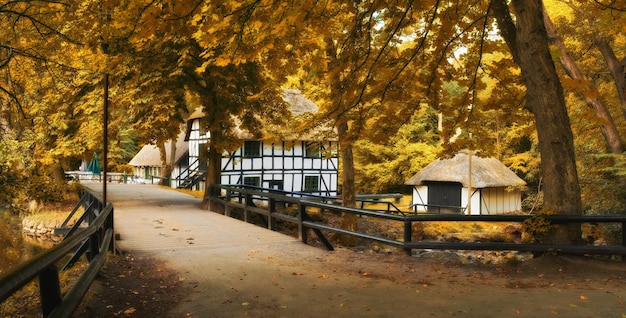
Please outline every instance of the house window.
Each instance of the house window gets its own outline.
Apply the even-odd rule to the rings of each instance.
[[[308,158],[319,158],[320,156],[320,143],[318,142],[306,142],[305,145],[305,157]]]
[[[319,190],[319,176],[305,176],[304,178],[304,182],[303,191],[306,192],[318,192]]]
[[[250,158],[261,157],[261,142],[259,141],[244,141],[243,152],[243,157]]]
[[[261,183],[261,178],[257,176],[249,176],[243,178],[243,184],[249,186],[254,186],[259,187]]]

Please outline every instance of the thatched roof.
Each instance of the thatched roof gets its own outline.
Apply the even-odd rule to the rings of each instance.
[[[133,157],[129,163],[129,165],[136,166],[151,166],[158,167],[162,166],[160,158],[160,152],[157,146],[149,144],[141,148],[139,152]],[[176,146],[175,162],[177,162],[184,156],[185,156],[189,149],[189,144],[184,140],[185,132],[181,132],[178,136]],[[165,143],[165,146],[167,159],[169,162],[170,156],[170,146],[171,140]]]
[[[308,112],[310,113],[314,113],[318,111],[318,107],[310,100],[305,97],[299,90],[295,89],[284,89],[283,91],[284,95],[283,98],[290,106],[291,113],[295,116],[301,115]]]
[[[455,157],[448,159],[439,159],[433,162],[409,179],[406,183],[408,185],[421,185],[429,181],[452,182],[459,182],[465,187],[469,187],[469,158],[467,153],[458,153]],[[494,158],[482,158],[472,154],[471,167],[472,165],[472,188],[484,188],[514,186],[521,186],[526,184],[525,182],[498,160]]]
[[[292,116],[299,116],[308,113],[314,113],[318,111],[318,107],[312,101],[308,99],[297,89],[283,89],[283,99],[289,105]],[[236,117],[235,120],[237,127],[234,128],[235,134],[238,138],[245,139],[253,139],[253,134],[245,129],[245,127],[241,127],[240,122]],[[186,140],[188,140],[191,126],[191,120],[198,119],[204,117],[205,115],[201,108],[197,108],[187,119],[187,131]],[[311,138],[311,136],[307,136],[307,138]]]

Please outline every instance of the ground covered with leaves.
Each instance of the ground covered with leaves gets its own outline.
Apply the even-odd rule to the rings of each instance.
[[[364,278],[387,282],[391,285],[404,284],[417,284],[422,291],[449,285],[450,290],[471,286],[472,291],[491,294],[500,288],[507,290],[579,290],[579,296],[570,306],[583,306],[588,302],[586,294],[596,289],[621,290],[626,287],[625,278],[626,271],[621,262],[602,260],[585,257],[547,255],[518,264],[499,265],[471,264],[461,264],[445,259],[420,259],[400,254],[355,252],[347,249],[341,249],[330,258],[327,265],[337,271],[345,272],[356,281],[362,282]],[[184,297],[191,292],[189,284],[181,279],[178,273],[166,267],[160,260],[146,256],[127,254],[112,257],[90,291],[88,296],[76,316],[81,317],[174,317],[171,310],[186,301]],[[202,317],[203,313],[195,312],[183,313],[179,312],[175,316]],[[623,308],[626,314],[626,305],[622,302],[612,305]],[[246,315],[255,316],[252,307]],[[421,278],[416,282],[417,272]],[[259,295],[263,294],[264,290],[258,290]],[[463,297],[454,301],[463,301]],[[554,316],[559,313],[553,310]],[[359,289],[353,291],[358,294]]]
[[[178,304],[183,300],[185,293],[184,289],[179,287],[181,282],[177,274],[172,270],[165,267],[162,261],[151,257],[129,254],[111,256],[108,260],[99,277],[90,290],[86,299],[76,315],[78,317],[163,317],[174,306]]]

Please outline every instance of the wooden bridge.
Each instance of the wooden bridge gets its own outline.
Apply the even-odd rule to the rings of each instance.
[[[388,284],[382,280],[362,274],[380,270],[369,267],[363,259],[369,257],[341,249],[331,252],[305,244],[307,228],[326,232],[333,231],[375,240],[385,244],[407,249],[420,248],[429,242],[411,242],[410,235],[403,240],[397,241],[337,229],[311,221],[301,213],[299,218],[280,214],[275,208],[296,199],[257,189],[222,186],[227,196],[212,199],[212,204],[222,204],[226,215],[238,210],[248,214],[257,214],[265,216],[271,229],[274,220],[294,221],[301,231],[298,237],[290,236],[200,208],[200,199],[172,190],[153,185],[109,184],[108,199],[115,204],[114,224],[118,237],[116,248],[125,252],[152,256],[165,261],[166,265],[177,272],[185,288],[191,290],[186,300],[177,307],[172,309],[171,316],[181,316],[191,313],[216,317],[245,316],[253,309],[256,316],[332,316],[340,313],[344,316],[394,316],[400,308],[412,308],[421,313],[479,312],[482,306],[496,306],[512,314],[517,307],[532,308],[550,293],[540,291],[498,290],[500,294],[515,298],[515,302],[501,303],[478,294],[458,292],[448,286],[430,286],[429,291],[442,297],[457,296],[476,304],[474,308],[468,308],[468,301],[457,309],[454,302],[441,303],[425,295],[430,301],[423,301],[423,297],[415,298],[415,292],[421,285]],[[465,216],[449,215],[429,216],[403,215],[354,209],[346,211],[407,224],[404,229],[410,231],[411,222],[445,219],[456,220]],[[339,211],[344,208],[315,200],[300,200],[299,212],[314,208]],[[451,245],[447,244],[423,248],[458,248],[462,246],[473,249],[494,247],[489,245]],[[600,250],[600,254],[613,253],[624,255],[624,246],[615,246],[608,250]],[[254,201],[266,201],[266,207],[257,206]],[[363,280],[358,285],[354,285],[355,276]],[[598,298],[606,296],[603,291],[598,291]],[[567,304],[563,304],[563,313],[568,312]],[[578,291],[572,291],[574,298],[579,297]],[[420,273],[416,272],[415,280],[419,281]],[[608,221],[622,222],[623,218]]]

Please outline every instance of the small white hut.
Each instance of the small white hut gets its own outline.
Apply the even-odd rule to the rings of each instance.
[[[494,158],[482,158],[475,155],[470,156],[464,151],[449,159],[438,159],[427,166],[408,180],[405,184],[413,186],[412,205],[414,211],[433,213],[460,213],[474,215],[502,214],[521,210],[521,193],[525,182],[498,160]]]
[[[161,171],[163,164],[160,155],[160,151],[156,145],[149,144],[142,147],[138,153],[132,158],[128,165],[134,166],[134,178],[141,183],[153,183],[153,177],[161,177]],[[185,139],[185,131],[178,134],[175,147],[175,161],[172,166],[171,178],[173,183],[172,186],[177,186],[180,181],[175,179],[176,176],[180,175],[182,171],[186,170],[189,164],[189,154],[188,152],[189,146]],[[171,158],[171,139],[165,143],[166,158],[168,165]]]

